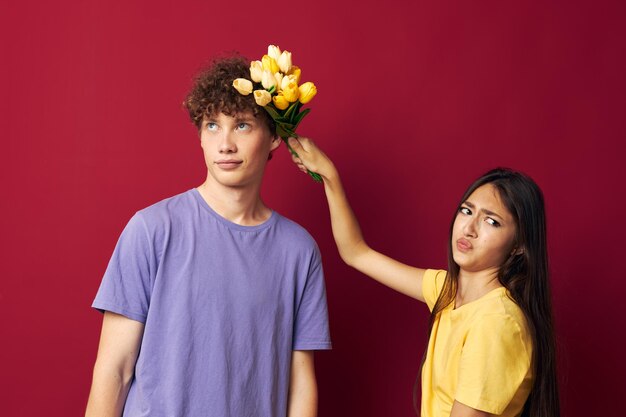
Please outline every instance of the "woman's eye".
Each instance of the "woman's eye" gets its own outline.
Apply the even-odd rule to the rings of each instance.
[[[500,223],[494,219],[489,217],[486,220],[487,223],[495,227],[500,227]]]
[[[467,215],[471,215],[471,210],[469,208],[465,207],[461,207],[459,210],[460,213]]]

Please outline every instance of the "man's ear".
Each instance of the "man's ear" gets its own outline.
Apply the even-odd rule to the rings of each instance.
[[[270,151],[271,152],[278,148],[280,145],[282,141],[280,137],[277,135],[275,135],[272,139]]]
[[[268,157],[268,161],[272,159],[274,150],[276,150],[280,145],[282,141],[280,137],[277,135],[275,135],[272,139],[270,150]]]

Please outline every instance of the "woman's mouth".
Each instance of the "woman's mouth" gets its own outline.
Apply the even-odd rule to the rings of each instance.
[[[459,238],[456,243],[457,249],[461,252],[465,253],[473,249],[471,242],[464,238]]]

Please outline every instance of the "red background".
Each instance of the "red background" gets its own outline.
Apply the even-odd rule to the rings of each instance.
[[[0,11],[1,51],[0,127],[2,164],[0,299],[0,411],[3,416],[72,416],[84,413],[102,317],[89,307],[121,229],[136,210],[202,183],[205,172],[198,139],[181,105],[194,73],[214,55],[233,49],[257,59],[271,42],[292,51],[305,79],[315,81],[320,91],[300,132],[314,138],[335,159],[370,245],[396,258],[423,267],[444,267],[448,226],[455,204],[466,186],[486,169],[502,164],[528,172],[543,188],[547,201],[552,278],[558,343],[562,402],[565,416],[615,415],[625,390],[623,283],[624,225],[624,154],[626,95],[625,7],[623,2],[386,1],[373,3],[311,2],[108,1],[2,2]],[[317,354],[321,416],[412,416],[411,391],[426,341],[427,308],[377,284],[342,264],[334,247],[322,189],[293,167],[284,148],[270,162],[263,197],[270,206],[304,225],[317,240],[324,255],[334,351]]]

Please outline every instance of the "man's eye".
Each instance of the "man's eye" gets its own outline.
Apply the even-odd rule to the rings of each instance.
[[[240,123],[237,125],[237,129],[240,130],[248,130],[250,127],[248,123]]]
[[[461,207],[459,210],[460,213],[467,215],[471,215],[471,210],[469,208],[465,207]]]
[[[212,122],[208,122],[206,126],[206,129],[210,131],[213,131],[217,129],[217,124]]]

